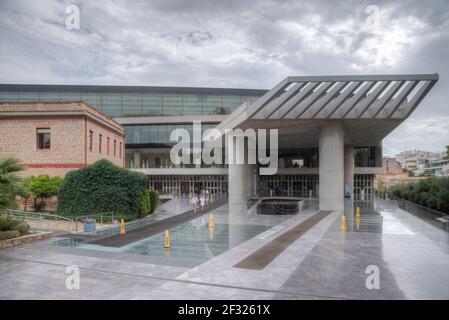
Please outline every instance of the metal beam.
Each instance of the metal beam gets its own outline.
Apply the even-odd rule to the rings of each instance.
[[[404,81],[411,80],[409,81],[430,80],[438,80],[440,76],[436,73],[434,74],[409,74],[387,75],[346,75],[324,76],[303,76],[287,77],[288,81],[293,82],[329,82],[352,81]]]
[[[296,96],[289,100],[283,105],[274,113],[268,118],[270,119],[282,119],[299,103],[308,96],[309,93],[319,85],[319,83],[317,82],[312,82],[307,84]]]
[[[329,118],[347,118],[347,117],[361,99],[365,96],[368,91],[372,89],[376,82],[372,81],[367,81],[369,82],[364,82],[364,84],[354,96],[344,102],[341,108],[342,109],[337,115],[337,111]]]
[[[387,86],[392,82],[386,81],[380,81],[377,86],[370,95],[367,95],[364,100],[362,100],[355,110],[355,118],[359,118],[364,114],[385,88],[389,87]]]
[[[300,116],[314,104],[321,96],[321,94],[331,87],[333,84],[333,82],[324,82],[320,84],[320,85],[317,89],[291,110],[285,117],[285,119],[296,119]]]
[[[247,116],[251,117],[255,114],[268,103],[278,95],[280,91],[284,90],[291,82],[286,78],[277,85],[272,89],[265,94],[254,103],[250,106],[248,108],[246,112]]]
[[[383,112],[378,114],[377,117],[382,116],[381,118],[390,118],[396,111],[401,104],[407,97],[416,86],[417,85],[419,81],[410,81],[405,86],[404,85],[402,90],[397,97],[391,100],[386,106],[383,111]]]
[[[325,108],[330,101],[335,97],[336,93],[341,90],[344,86],[348,84],[347,82],[338,82],[340,83],[336,83],[334,87],[328,92],[327,92],[325,96],[320,99],[313,105],[312,106],[309,111],[309,114],[311,114],[311,118],[315,118],[318,113]]]
[[[365,117],[368,118],[375,118],[379,113],[396,93],[403,85],[406,81],[397,81],[390,88],[384,89],[387,90],[383,96],[375,101],[372,106],[369,107],[365,112],[365,113],[360,115],[359,118]]]
[[[296,83],[284,93],[279,97],[274,99],[257,113],[258,114],[255,114],[253,118],[256,119],[266,119],[269,117],[277,110],[287,101],[291,98],[297,93],[305,86],[305,83]]]
[[[323,115],[323,118],[328,118],[342,105],[349,95],[353,94],[355,90],[361,86],[363,82],[351,82],[344,90],[340,95],[330,102],[328,106],[324,110],[326,114]]]
[[[432,88],[435,85],[436,81],[428,81],[427,83],[423,85],[420,89],[414,96],[410,102],[407,105],[404,111],[404,115],[403,117],[404,119],[408,117],[421,102],[423,99]]]

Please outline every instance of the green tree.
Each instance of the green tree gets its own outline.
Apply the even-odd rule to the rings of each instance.
[[[30,193],[34,200],[34,205],[35,211],[38,211],[44,206],[47,199],[57,195],[61,184],[64,178],[57,176],[40,175],[38,176],[32,176],[26,179],[24,187],[26,191]],[[38,199],[41,201],[38,203]]]
[[[19,194],[21,178],[16,174],[25,170],[25,166],[21,162],[21,161],[15,158],[5,158],[0,160],[0,211],[7,209],[17,208],[16,197]]]
[[[27,207],[28,201],[29,199],[32,195],[28,187],[24,181],[23,183],[21,183],[18,194],[24,201],[24,211],[27,211]]]
[[[446,154],[445,159],[448,160],[449,160],[449,145],[447,146],[446,147]]]

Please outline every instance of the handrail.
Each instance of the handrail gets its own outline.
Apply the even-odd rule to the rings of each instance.
[[[13,210],[11,209],[4,212],[8,215],[20,216],[25,218],[29,217],[48,218],[56,218],[56,220],[65,220],[71,222],[75,222],[75,220],[62,216],[58,215],[45,213],[39,212],[24,211],[18,210]]]

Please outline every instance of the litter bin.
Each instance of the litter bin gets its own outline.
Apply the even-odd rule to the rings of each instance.
[[[96,230],[96,220],[94,219],[85,219],[84,222],[84,232],[95,232]]]

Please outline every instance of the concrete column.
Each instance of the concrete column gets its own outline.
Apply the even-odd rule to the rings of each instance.
[[[375,166],[378,167],[383,167],[383,143],[382,141],[376,146],[375,153]]]
[[[321,210],[344,210],[344,133],[342,123],[330,123],[324,125],[320,128],[319,145],[319,205]]]
[[[347,193],[349,193],[352,200],[353,196],[354,173],[354,161],[353,146],[351,145],[345,145],[344,148],[344,181],[345,197]]]
[[[141,151],[134,151],[134,166],[132,167],[136,168],[140,168],[141,166],[140,159],[141,161],[140,152]]]
[[[235,164],[236,162],[235,160],[233,163],[228,165],[228,184],[229,204],[247,204],[247,196],[248,188],[247,190],[248,172],[248,164]],[[243,157],[244,160],[244,155],[239,154],[242,151],[237,148],[235,142],[233,145],[234,154],[234,158],[237,159]]]

